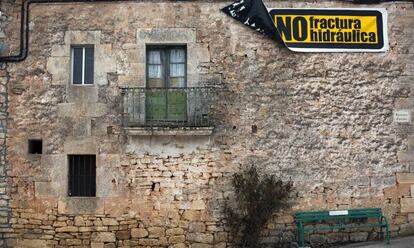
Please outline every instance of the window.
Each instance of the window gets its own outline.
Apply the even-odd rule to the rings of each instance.
[[[28,142],[28,150],[29,154],[42,154],[42,140],[40,139],[29,139]]]
[[[94,48],[91,46],[73,46],[72,49],[72,67],[71,74],[72,84],[77,85],[89,85],[94,83]]]
[[[187,65],[186,50],[186,46],[147,46],[147,87],[149,89],[146,95],[146,117],[147,121],[185,121],[187,117],[187,95],[185,90],[186,84],[186,69]]]
[[[96,196],[96,155],[68,155],[69,163],[69,196]]]

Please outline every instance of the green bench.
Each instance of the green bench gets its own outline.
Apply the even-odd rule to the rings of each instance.
[[[388,245],[390,240],[389,227],[386,217],[382,213],[381,208],[365,208],[363,209],[335,210],[329,210],[313,212],[297,212],[295,215],[295,220],[297,224],[298,234],[298,242],[301,248],[305,246],[305,232],[311,231],[322,230],[345,229],[371,227],[380,227],[380,237],[383,238],[383,228],[386,228],[386,241]],[[326,226],[314,226],[314,224],[318,224],[318,222],[328,222],[332,224]],[[368,222],[369,218],[375,220]]]

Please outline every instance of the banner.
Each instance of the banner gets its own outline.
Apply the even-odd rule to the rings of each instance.
[[[387,23],[387,15],[386,10],[382,9],[270,9],[266,9],[261,0],[242,0],[224,8],[223,11],[238,20],[251,27],[252,21],[257,20],[260,15],[260,22],[255,21],[253,28],[265,34],[274,40],[282,44],[293,51],[304,52],[383,52],[388,50]],[[276,29],[276,34],[263,30],[271,30],[268,25],[273,25]],[[264,6],[260,8],[254,6]],[[255,11],[251,11],[254,7]]]
[[[276,41],[280,43],[281,41],[278,31],[272,21],[267,9],[261,0],[241,0],[238,2],[236,2],[222,9],[222,11],[232,17],[250,27],[255,30],[268,36]]]

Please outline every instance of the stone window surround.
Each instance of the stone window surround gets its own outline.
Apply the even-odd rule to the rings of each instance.
[[[64,145],[62,154],[43,154],[41,158],[42,167],[48,168],[45,172],[46,177],[35,182],[35,196],[41,198],[49,198],[58,200],[58,212],[69,214],[103,214],[104,198],[120,196],[120,192],[115,191],[110,188],[111,183],[109,178],[105,176],[108,170],[114,163],[109,162],[106,155],[99,154],[94,137],[90,136],[90,118],[104,116],[107,112],[107,104],[98,102],[98,88],[108,84],[107,77],[107,73],[116,72],[116,61],[112,51],[112,44],[101,44],[101,31],[66,31],[63,44],[52,45],[51,55],[47,60],[47,69],[52,76],[51,84],[65,86],[67,93],[65,102],[58,104],[58,116],[67,118],[77,116],[83,119],[87,122],[87,133],[83,136],[71,136],[66,139]],[[69,184],[68,179],[68,154],[96,154],[97,158],[96,165],[96,197],[78,197],[68,196],[68,188]],[[72,46],[82,46],[85,45],[94,45],[94,84],[88,85],[75,85],[71,83],[71,50]],[[106,163],[102,163],[103,159]]]
[[[185,45],[186,47],[187,60],[186,67],[186,87],[195,87],[200,86],[200,75],[197,70],[201,63],[210,61],[208,49],[204,46],[196,41],[196,28],[138,28],[137,33],[136,46],[131,45],[131,48],[136,49],[137,53],[136,60],[134,66],[136,75],[134,75],[135,79],[129,78],[128,76],[124,78],[121,76],[120,86],[144,87],[147,85],[146,62],[147,47],[160,45],[167,46],[176,46]],[[197,135],[208,136],[212,134],[214,128],[191,128],[185,127],[176,129],[172,131],[168,128],[157,128],[137,127],[135,128],[125,128],[127,135],[138,136],[158,135],[165,136],[199,136]],[[137,83],[136,78],[140,79]],[[140,111],[144,113],[144,109]],[[145,106],[143,103],[141,106]]]
[[[200,78],[200,73],[198,72],[198,68],[201,63],[210,62],[210,57],[208,47],[204,44],[196,42],[196,28],[137,28],[136,41],[135,43],[122,44],[123,49],[128,59],[127,66],[124,71],[119,74],[118,85],[122,87],[146,87],[146,47],[150,45],[185,45],[187,49],[187,87],[195,87],[199,86]]]
[[[51,54],[47,61],[47,69],[52,75],[52,85],[63,85],[80,86],[71,84],[71,51],[73,46],[94,46],[94,85],[107,85],[107,73],[114,72],[116,71],[116,62],[112,53],[112,44],[101,44],[101,31],[65,31],[64,45],[52,45]],[[84,86],[93,86],[91,85],[81,85]]]
[[[43,177],[35,181],[35,194],[37,198],[54,199],[58,200],[58,209],[59,213],[68,214],[103,214],[104,202],[109,201],[115,197],[126,197],[125,193],[120,189],[113,189],[111,186],[111,181],[113,177],[108,177],[108,175],[113,175],[113,171],[120,162],[119,154],[98,154],[96,150],[92,148],[93,146],[90,142],[86,142],[80,147],[65,148],[64,154],[45,154],[41,155],[41,164],[44,169]],[[68,154],[82,154],[89,155],[95,152],[96,156],[96,196],[92,197],[86,196],[68,196],[69,184],[69,167]]]

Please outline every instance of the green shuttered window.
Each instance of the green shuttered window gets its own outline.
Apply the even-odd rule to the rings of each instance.
[[[147,46],[147,88],[150,89],[146,95],[146,117],[147,121],[185,121],[187,117],[187,95],[184,89],[186,86],[186,69],[187,65],[186,48],[185,46]]]

